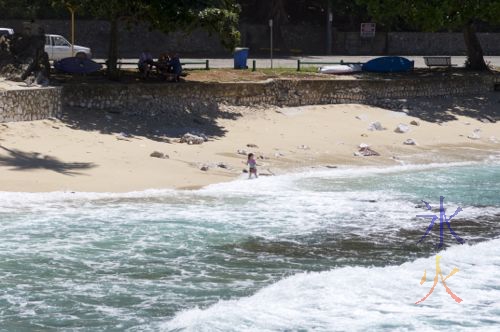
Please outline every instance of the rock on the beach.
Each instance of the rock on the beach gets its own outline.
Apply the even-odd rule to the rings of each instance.
[[[209,170],[209,166],[207,165],[202,165],[200,169],[202,171],[208,171]]]
[[[281,157],[285,156],[284,155],[284,154],[278,151],[279,152],[277,152],[273,155],[278,158]]]
[[[190,145],[195,144],[201,144],[207,140],[203,137],[195,135],[190,133],[187,133],[183,135],[180,140],[180,143],[186,143]]]
[[[252,148],[257,148],[259,147],[255,144],[250,143],[246,145],[247,147]]]
[[[476,129],[474,130],[472,135],[471,135],[466,136],[470,139],[476,140],[481,138],[480,133],[480,129]]]
[[[219,162],[217,165],[217,167],[227,169],[230,167],[228,165],[222,162]]]
[[[377,122],[373,122],[368,126],[368,130],[373,131],[381,131],[387,129],[385,128],[384,128],[380,122],[376,121]]]
[[[163,159],[168,159],[169,157],[169,156],[165,154],[158,151],[155,151],[151,153],[150,156],[151,157]]]
[[[399,124],[394,131],[397,133],[405,133],[409,131],[409,129],[408,125],[403,124]]]
[[[359,151],[354,153],[355,156],[379,156],[381,155],[377,152],[371,149],[371,148],[367,146],[359,149]]]
[[[417,145],[415,140],[410,138],[406,140],[403,143],[403,144],[408,145]]]
[[[420,122],[416,120],[413,120],[409,123],[412,125],[416,126],[420,126]]]

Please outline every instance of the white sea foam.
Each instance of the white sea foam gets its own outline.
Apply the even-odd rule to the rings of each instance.
[[[446,292],[440,282],[430,297],[420,304],[414,304],[425,295],[432,286],[435,269],[435,257],[430,257],[396,266],[380,268],[347,267],[319,273],[301,273],[280,281],[259,291],[253,296],[236,300],[222,301],[206,309],[191,309],[177,314],[175,318],[161,326],[161,330],[206,331],[295,331],[299,330],[330,331],[356,331],[393,329],[398,330],[421,330],[430,331],[480,329],[484,331],[494,331],[500,322],[500,238],[472,246],[455,246],[442,253],[441,266],[444,275],[448,275],[455,266],[461,270],[446,281],[449,288],[464,301],[459,305]],[[427,283],[419,284],[425,268],[427,272]]]

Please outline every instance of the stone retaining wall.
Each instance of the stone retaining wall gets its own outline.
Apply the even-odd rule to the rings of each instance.
[[[137,84],[132,85],[116,84],[86,85],[65,85],[63,91],[63,106],[78,107],[89,109],[116,110],[127,113],[156,115],[162,113],[182,111],[224,103],[232,105],[251,106],[259,104],[266,104],[282,106],[292,106],[322,104],[355,103],[374,104],[383,99],[397,99],[413,97],[425,97],[466,94],[480,94],[494,90],[496,77],[490,74],[479,74],[475,75],[457,76],[450,75],[444,78],[418,78],[385,80],[381,79],[333,80],[301,79],[299,80],[287,79],[270,80],[262,82],[217,83],[187,82],[189,83]]]
[[[260,82],[216,83],[189,82],[183,83],[131,84],[108,83],[87,85],[83,84],[70,84],[60,87],[14,90],[0,90],[0,122],[37,120],[61,115],[62,107],[75,107],[87,109],[116,111],[153,117],[162,114],[168,115],[213,108],[217,109],[220,103],[243,106],[265,105],[292,106],[322,104],[359,103],[376,105],[385,99],[397,99],[415,97],[425,97],[468,94],[481,94],[492,91],[500,81],[499,76],[488,74],[468,74],[463,76],[450,74],[445,77],[400,78],[396,79],[371,78],[350,80],[288,79],[269,80]]]
[[[61,99],[61,95],[62,89],[58,87],[49,87],[49,88],[10,90],[0,90],[0,122],[28,121],[44,119],[46,118],[59,116],[62,110]]]

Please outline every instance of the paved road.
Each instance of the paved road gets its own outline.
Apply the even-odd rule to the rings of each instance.
[[[348,62],[365,62],[377,56],[304,56],[302,57],[298,57],[278,58],[273,60],[273,68],[296,68],[297,64],[297,59],[308,61],[329,62],[338,62],[341,60]],[[210,58],[210,68],[233,68],[233,58],[227,58],[223,59],[219,58]],[[419,67],[421,68],[426,67],[422,56],[404,56],[407,58],[415,61],[415,67]],[[256,58],[256,64],[257,68],[270,68],[270,59]],[[486,56],[485,60],[495,66],[500,67],[500,56]],[[464,56],[452,56],[452,63],[463,67],[466,57]],[[189,61],[204,60],[206,59],[182,58],[181,61]],[[250,68],[254,58],[250,57],[247,64]],[[139,59],[122,59],[125,61],[130,61],[135,62]],[[137,66],[125,66],[128,68]],[[189,67],[195,67],[197,66],[191,65]],[[204,67],[200,65],[196,67]]]

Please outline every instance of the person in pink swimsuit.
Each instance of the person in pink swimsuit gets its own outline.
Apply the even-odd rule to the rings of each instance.
[[[254,178],[258,178],[257,171],[257,164],[254,158],[254,154],[249,152],[247,162],[246,164],[249,166],[249,180],[252,176],[252,174],[256,177]]]

